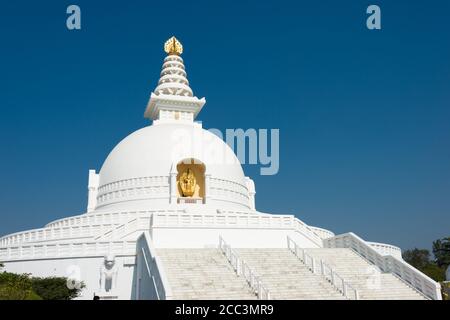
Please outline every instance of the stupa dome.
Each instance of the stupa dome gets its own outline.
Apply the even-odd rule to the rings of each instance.
[[[220,138],[194,122],[182,123],[167,122],[146,127],[136,131],[125,138],[111,151],[100,170],[97,208],[134,200],[142,202],[148,208],[150,200],[155,205],[169,203],[170,195],[170,174],[178,174],[177,165],[183,162],[194,162],[205,167],[204,173],[209,180],[209,190],[205,196],[209,198],[208,204],[215,204],[217,208],[234,208],[249,209],[249,201],[247,183],[241,165],[231,148]]]

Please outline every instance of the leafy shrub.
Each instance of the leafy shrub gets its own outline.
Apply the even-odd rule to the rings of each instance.
[[[0,300],[35,300],[40,298],[33,290],[31,280],[28,274],[17,274],[5,272],[1,272],[0,275]]]
[[[36,277],[32,277],[28,274],[17,274],[6,272],[0,272],[0,300],[70,300],[78,296],[82,288],[85,288],[84,284],[81,285],[80,289],[69,289],[67,286],[67,278],[63,277],[50,277],[44,278]]]
[[[80,293],[81,289],[85,287],[83,283],[80,289],[69,289],[67,285],[67,278],[63,277],[46,277],[48,278],[32,277],[31,280],[33,290],[41,297],[45,300],[70,300],[77,297]]]

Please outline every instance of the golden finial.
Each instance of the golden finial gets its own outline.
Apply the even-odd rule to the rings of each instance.
[[[172,54],[181,55],[183,51],[183,47],[181,43],[173,36],[170,39],[165,42],[164,49],[165,52],[170,55]]]

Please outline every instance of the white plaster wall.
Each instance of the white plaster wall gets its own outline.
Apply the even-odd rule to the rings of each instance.
[[[290,236],[300,247],[307,248],[318,248],[316,244],[300,233],[292,230],[282,229],[258,229],[204,228],[153,228],[151,231],[153,240],[156,248],[194,248],[217,247],[219,242],[219,236],[222,236],[225,241],[233,247],[238,248],[283,248],[287,247],[287,236]]]
[[[104,261],[104,257],[87,257],[83,258],[74,258],[52,259],[32,260],[24,261],[4,262],[5,267],[4,270],[9,272],[21,274],[24,273],[30,273],[34,276],[41,277],[61,276],[66,277],[70,275],[68,274],[73,266],[79,267],[81,279],[86,286],[78,299],[85,300],[93,300],[94,293],[99,294],[100,269]],[[128,263],[134,263],[134,256],[118,256],[116,259],[118,269],[117,288],[113,293],[121,299],[127,300],[134,298],[134,289],[135,283],[134,276],[135,266]]]

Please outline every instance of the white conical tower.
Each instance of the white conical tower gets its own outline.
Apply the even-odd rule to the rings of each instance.
[[[199,99],[193,95],[193,92],[189,85],[183,61],[181,57],[183,50],[181,43],[174,37],[165,42],[164,50],[168,55],[164,60],[158,85],[152,93],[144,115],[145,117],[153,120],[166,121],[188,121],[192,122],[200,111],[206,101],[205,98]]]

